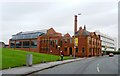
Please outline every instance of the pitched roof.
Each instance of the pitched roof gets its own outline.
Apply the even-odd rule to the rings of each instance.
[[[57,32],[52,28],[51,28],[47,30],[47,34],[55,34]]]
[[[63,36],[66,37],[71,37],[69,33],[67,33]]]
[[[90,35],[90,32],[86,30],[82,29],[80,30],[79,30],[75,33],[76,37],[78,35],[84,35],[85,36]]]
[[[84,30],[82,34],[85,36],[90,35],[90,32],[85,30]]]

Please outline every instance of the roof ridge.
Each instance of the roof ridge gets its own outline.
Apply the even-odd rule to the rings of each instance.
[[[46,33],[47,31],[47,29],[42,29],[44,30],[38,30],[28,31],[17,33],[18,34],[28,34],[32,33],[41,32]]]

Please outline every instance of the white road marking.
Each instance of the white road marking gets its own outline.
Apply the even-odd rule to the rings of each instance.
[[[97,72],[100,72],[99,65],[98,63],[97,66]]]

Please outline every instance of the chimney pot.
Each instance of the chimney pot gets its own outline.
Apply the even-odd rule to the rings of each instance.
[[[84,30],[86,30],[86,25],[84,25]]]
[[[82,27],[79,27],[79,30],[82,30]]]

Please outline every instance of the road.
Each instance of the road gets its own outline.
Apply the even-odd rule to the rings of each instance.
[[[48,69],[34,73],[35,74],[118,74],[118,56],[116,55],[113,57],[106,56],[100,57],[95,57],[89,58],[79,61],[69,63],[61,65]]]

